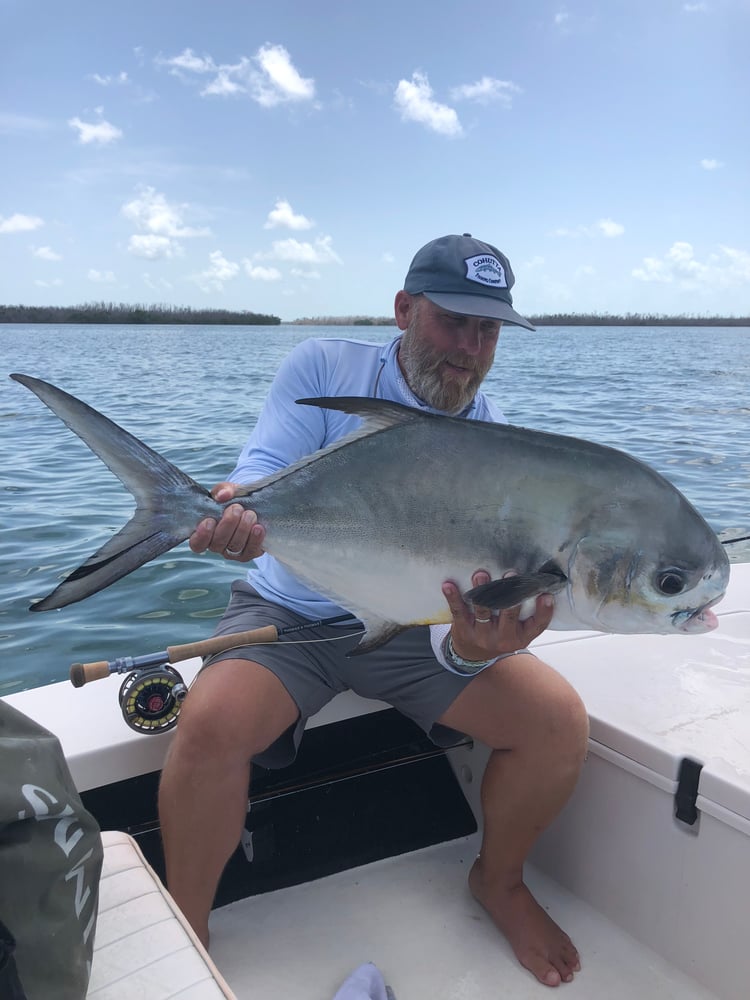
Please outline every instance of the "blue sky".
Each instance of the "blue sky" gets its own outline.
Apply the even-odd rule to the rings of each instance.
[[[521,312],[639,312],[749,315],[750,311],[750,59],[750,5],[744,0],[657,0],[488,3],[330,0],[65,2],[0,0],[0,140],[3,149],[0,197],[0,303],[65,304],[99,300],[250,309],[282,316],[387,315],[415,249],[447,232],[470,232],[507,252],[516,274],[515,303]]]

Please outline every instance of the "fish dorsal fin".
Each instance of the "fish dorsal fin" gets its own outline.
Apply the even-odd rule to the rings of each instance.
[[[432,417],[432,415],[402,404],[365,397],[343,397],[322,397],[299,399],[295,401],[299,404],[316,406],[325,409],[331,409],[359,416],[363,419],[363,424],[355,430],[322,449],[302,458],[288,467],[236,490],[235,496],[249,496],[263,488],[273,485],[295,472],[317,461],[322,457],[345,447],[358,440],[386,430],[392,427]]]
[[[417,408],[391,401],[366,397],[356,397],[343,396],[339,397],[322,397],[298,399],[297,404],[316,406],[321,408],[335,410],[362,417],[364,423],[363,427],[352,433],[358,437],[401,424],[405,424],[433,415],[424,413]]]

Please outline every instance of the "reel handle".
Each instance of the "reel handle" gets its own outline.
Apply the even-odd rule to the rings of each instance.
[[[99,661],[90,663],[75,663],[70,666],[70,679],[73,686],[79,688],[89,682],[110,676],[111,670],[110,665],[108,661]]]

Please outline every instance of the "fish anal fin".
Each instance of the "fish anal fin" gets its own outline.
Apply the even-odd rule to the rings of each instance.
[[[365,622],[365,631],[358,645],[348,652],[346,656],[356,656],[372,652],[413,626],[390,622]]]
[[[529,598],[545,593],[555,593],[562,589],[567,581],[567,577],[557,564],[551,561],[546,563],[535,572],[509,576],[475,587],[464,594],[464,599],[468,602],[481,606],[498,610],[503,610],[519,605]]]

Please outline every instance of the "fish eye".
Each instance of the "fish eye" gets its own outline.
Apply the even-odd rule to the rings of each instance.
[[[674,570],[669,570],[661,573],[657,579],[657,586],[661,593],[671,596],[676,595],[682,592],[685,586],[685,579],[681,574]]]

